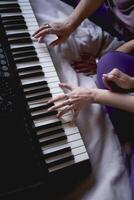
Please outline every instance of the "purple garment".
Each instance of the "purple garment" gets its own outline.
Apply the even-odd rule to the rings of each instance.
[[[104,55],[100,60],[97,67],[97,81],[98,87],[103,88],[101,89],[106,89],[105,85],[103,84],[102,75],[107,73],[111,71],[113,68],[117,68],[121,70],[123,72],[131,76],[134,76],[134,56],[121,52],[117,51],[111,51]],[[118,109],[108,106],[106,106],[106,110],[109,114],[109,116],[111,120],[115,130],[118,135],[119,138],[122,143],[128,141],[134,143],[134,136],[133,138],[134,128],[133,124],[134,122],[134,113],[127,112],[122,110]],[[122,93],[126,93],[131,92],[118,87],[115,83],[111,82],[108,83],[111,85],[113,91]],[[133,130],[129,132],[128,131],[128,130]]]
[[[98,80],[98,81],[101,86],[101,87],[105,88],[104,83],[103,85],[102,76],[101,78],[102,73],[106,73],[110,72],[113,68],[117,68],[127,74],[131,76],[134,76],[134,56],[130,55],[129,54],[118,51],[111,51],[107,53],[103,56],[101,58],[99,61],[97,70]],[[124,91],[123,89],[122,91]]]
[[[134,56],[129,55],[125,53],[117,51],[111,51],[104,55],[100,60],[97,67],[97,84],[99,88],[103,89],[107,89],[103,83],[102,76],[104,73],[108,73],[109,72],[116,67],[117,68],[121,70],[123,72],[131,76],[134,76]],[[118,136],[121,143],[129,142],[133,144],[134,146],[134,124],[133,126],[134,120],[134,113],[127,112],[119,109],[108,106],[105,106],[106,110],[106,111],[109,115],[111,121],[115,130],[115,134],[116,132]],[[134,148],[133,148],[131,164],[131,179],[130,177],[132,189],[133,195],[133,199],[134,197]],[[111,82],[112,90],[118,92],[124,92],[126,93],[129,92],[120,88],[116,85]]]
[[[129,39],[133,39],[134,37],[134,1],[132,0],[108,0],[109,7],[111,11],[113,20],[113,25],[117,31],[121,34],[125,36]]]

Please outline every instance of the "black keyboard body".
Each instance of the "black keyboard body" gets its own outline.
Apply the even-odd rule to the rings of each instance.
[[[21,84],[18,78],[17,73],[15,66],[5,33],[4,29],[0,21],[0,83],[0,153],[1,157],[0,168],[0,192],[1,198],[9,199],[13,198],[17,198],[21,195],[26,195],[34,188],[43,184],[44,184],[44,178],[42,175],[43,173],[47,179],[47,172],[45,168],[44,162],[41,162],[41,153],[37,138],[35,133],[33,125],[24,95],[21,89]]]
[[[45,165],[45,164],[39,143],[35,132],[35,128],[29,112],[27,104],[17,72],[16,67],[8,41],[5,32],[3,25],[0,19],[0,199],[5,200],[36,199],[40,200],[44,197],[46,200],[57,199],[62,199],[62,195],[66,192],[85,175],[89,174],[89,168],[87,171],[87,164],[85,161],[81,167],[81,171],[79,171],[79,165],[74,166],[66,169],[50,176]]]

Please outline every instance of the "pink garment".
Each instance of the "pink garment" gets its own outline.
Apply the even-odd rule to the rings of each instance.
[[[113,13],[113,20],[114,26],[119,33],[126,36],[131,39],[134,38],[134,0],[108,0],[108,3],[112,13]]]

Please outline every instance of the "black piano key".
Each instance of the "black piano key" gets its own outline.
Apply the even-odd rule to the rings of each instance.
[[[26,47],[22,47],[12,48],[12,52],[14,56],[15,52],[16,54],[20,52],[30,51],[31,50],[35,50],[35,47],[33,46],[28,46]]]
[[[40,82],[31,83],[24,85],[23,86],[24,89],[30,88],[38,86],[42,86],[47,85],[47,81],[38,81]]]
[[[35,61],[39,61],[39,58],[36,56],[28,56],[30,57],[22,58],[16,58],[15,61],[17,64],[22,63]]]
[[[44,76],[44,72],[40,71],[42,72],[31,73],[25,74],[21,74],[18,76],[22,79],[31,78],[33,77],[34,78],[35,77]]]
[[[8,40],[10,44],[18,44],[22,43],[23,44],[27,44],[31,43],[32,45],[32,39],[27,37],[28,38],[24,38],[10,39]]]
[[[47,98],[52,97],[52,94],[48,93],[48,94],[37,95],[35,96],[27,97],[27,100],[30,101],[34,101]]]
[[[70,161],[74,161],[74,157],[72,154],[71,156],[58,160],[48,164],[47,163],[48,167],[49,168],[53,167],[57,165],[63,164]]]
[[[19,24],[15,25],[6,25],[4,26],[5,30],[9,31],[10,30],[18,30],[25,29],[23,30],[27,29],[27,26],[24,24]]]
[[[2,21],[16,20],[19,20],[23,19],[24,21],[24,19],[23,15],[13,15],[11,16],[2,16]]]
[[[53,112],[48,112],[42,113],[32,116],[32,119],[35,120],[47,117],[57,115],[59,113],[56,111],[51,111]]]
[[[21,57],[24,57],[28,55],[30,56],[34,56],[35,55],[37,56],[37,53],[35,51],[21,52],[22,53],[14,54],[14,58],[21,58]],[[28,69],[26,71],[32,71],[32,69],[30,69],[30,67],[28,67]],[[22,72],[25,72],[22,70]],[[24,68],[23,68],[24,69]],[[41,68],[40,69],[41,69]],[[29,70],[28,69],[29,69]]]
[[[58,129],[51,131],[39,134],[38,137],[39,139],[44,138],[48,136],[55,135],[60,133],[64,133],[64,130],[62,128],[58,128]]]
[[[53,106],[54,104],[53,103],[50,103],[36,107],[30,108],[30,112],[35,112],[40,110],[47,109]]]
[[[35,70],[42,70],[42,67],[39,65],[35,65],[37,66],[30,66],[22,68],[20,68],[19,67],[18,72],[22,73],[20,72],[29,72]],[[19,56],[20,55],[21,57],[21,53],[19,54],[15,54],[14,57]],[[33,50],[32,52],[34,52]]]
[[[9,4],[5,3],[4,4],[0,4],[0,8],[6,8],[4,9],[11,8],[20,8],[19,4],[15,3],[7,3]]]
[[[25,91],[25,95],[28,95],[41,92],[47,92],[48,91],[49,93],[50,89],[47,87],[41,87],[43,88],[39,88],[32,90]]]
[[[0,8],[0,13],[21,13],[21,9],[19,8],[6,8],[8,9],[4,8]]]
[[[17,54],[14,54],[14,58],[21,58],[21,57],[24,57],[28,55],[28,56],[35,56],[36,55],[37,56],[37,54],[36,51],[27,51],[27,52],[21,52]],[[32,69],[30,69],[30,67],[28,67],[28,69],[26,71],[32,71]],[[37,70],[37,68],[35,70]],[[24,72],[24,70],[22,72]],[[25,69],[23,68],[23,69]],[[41,69],[41,68],[40,68]],[[39,70],[39,69],[38,70]]]
[[[22,19],[20,20],[15,20],[3,21],[3,24],[6,25],[11,25],[22,24],[26,24],[24,20]]]
[[[35,128],[37,132],[38,131],[39,131],[47,129],[56,127],[61,126],[62,126],[62,124],[60,120],[55,122],[54,122],[50,124],[46,124]]]
[[[42,141],[42,143],[40,140],[40,145],[43,147],[54,143],[62,141],[66,141],[67,140],[67,136],[66,135],[56,138],[51,139],[46,141]]]
[[[71,152],[71,148],[69,147],[65,147],[67,148],[64,148],[60,150],[58,150],[54,152],[44,155],[45,159],[49,158],[60,155],[66,153]]]
[[[10,39],[14,38],[17,38],[30,37],[30,34],[27,32],[24,32],[20,33],[16,33],[8,34],[7,32],[7,35],[8,39],[12,38]]]

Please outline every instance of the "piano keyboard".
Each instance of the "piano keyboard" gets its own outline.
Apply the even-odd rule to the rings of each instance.
[[[34,124],[39,142],[45,162],[50,173],[54,172],[79,163],[89,160],[85,147],[78,129],[72,122],[72,117],[70,113],[66,114],[61,120],[56,117],[57,112],[56,111],[48,113],[47,110],[51,105],[47,104],[47,101],[52,97],[63,92],[58,85],[60,81],[57,74],[50,56],[47,47],[45,43],[39,43],[33,39],[31,35],[39,28],[31,6],[29,0],[0,0],[0,12],[6,33],[17,69],[19,77],[23,86],[24,92]]]

